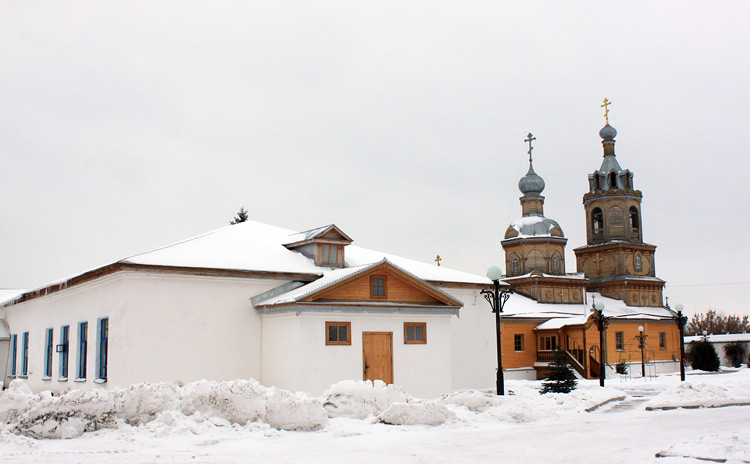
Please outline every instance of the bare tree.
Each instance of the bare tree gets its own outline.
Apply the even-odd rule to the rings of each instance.
[[[686,326],[686,335],[700,335],[704,332],[711,334],[738,333],[746,333],[750,332],[750,318],[746,315],[741,317],[736,315],[730,315],[726,316],[713,309],[709,309],[705,314],[699,313],[694,315]]]

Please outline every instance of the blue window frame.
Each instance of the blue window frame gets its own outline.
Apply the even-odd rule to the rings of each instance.
[[[60,353],[60,379],[67,379],[68,375],[69,357],[69,326],[61,326],[60,342],[58,350]]]
[[[11,360],[11,376],[16,376],[17,366],[17,334],[12,335]]]
[[[51,378],[52,374],[52,359],[54,346],[53,343],[53,329],[49,327],[46,331],[45,358],[44,361],[44,378]]]
[[[28,376],[28,359],[29,337],[29,332],[24,332],[23,337],[22,363],[22,371],[21,376]]]
[[[78,372],[77,378],[82,379],[86,379],[87,373],[86,366],[87,368],[87,344],[88,322],[81,322],[79,325],[79,339],[78,362]]]
[[[97,378],[106,382],[107,378],[108,348],[108,334],[109,330],[108,323],[108,318],[103,318],[98,321],[98,328],[97,365]]]

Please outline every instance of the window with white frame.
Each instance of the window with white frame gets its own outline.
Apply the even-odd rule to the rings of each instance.
[[[22,369],[21,376],[28,376],[28,360],[29,338],[29,332],[24,332],[23,336],[22,363]]]
[[[15,377],[17,372],[17,334],[12,335],[11,358],[11,376]]]

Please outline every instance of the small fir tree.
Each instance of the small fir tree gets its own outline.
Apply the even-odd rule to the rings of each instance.
[[[733,342],[728,344],[723,347],[725,355],[727,359],[732,366],[736,368],[740,367],[746,353],[745,348],[743,344],[739,342]]]
[[[230,225],[238,224],[244,222],[245,222],[249,219],[249,215],[247,211],[245,210],[243,205],[238,213],[236,217],[234,217],[230,223]]]
[[[720,366],[720,360],[716,351],[711,343],[705,340],[696,341],[691,343],[692,347],[690,351],[691,365],[693,369],[708,371],[718,371]]]
[[[622,360],[616,364],[615,369],[616,373],[622,375],[627,375],[628,373],[628,366],[626,361]]]
[[[558,348],[554,352],[554,356],[553,360],[550,364],[550,370],[549,375],[544,383],[540,394],[550,393],[568,393],[576,388],[577,384],[576,377],[565,356],[565,352]]]

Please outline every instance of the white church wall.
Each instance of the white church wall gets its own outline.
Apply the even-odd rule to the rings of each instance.
[[[124,271],[7,308],[6,313],[11,332],[18,335],[17,369],[20,375],[22,360],[22,333],[30,333],[28,382],[33,389],[59,392],[69,387],[94,386],[122,386],[140,382],[180,381],[187,382],[203,378],[218,380],[255,377],[260,380],[261,368],[260,318],[252,308],[249,298],[281,284],[282,280],[197,276],[147,272]],[[60,329],[61,325],[69,325],[69,372],[67,381],[60,380],[60,353],[53,353],[52,379],[43,380],[46,328],[54,328],[54,345],[60,344]],[[109,318],[108,376],[106,383],[97,382],[97,321],[104,317]],[[76,381],[78,361],[78,323],[88,321],[87,378]]]
[[[409,393],[419,396],[436,396],[451,391],[451,354],[450,321],[453,316],[347,313],[343,312],[317,313],[302,312],[299,316],[293,313],[263,316],[264,358],[263,383],[297,391],[306,391],[316,395],[321,394],[333,383],[347,379],[361,380],[363,376],[363,332],[392,332],[393,360],[394,383],[402,387]],[[325,321],[351,322],[351,345],[326,345]],[[426,344],[404,344],[404,322],[426,322]],[[296,338],[296,342],[286,346],[285,341]]]
[[[452,351],[451,355],[452,375],[452,390],[494,388],[496,383],[497,358],[495,324],[494,316],[489,305],[476,289],[464,289],[444,288],[443,290],[462,301],[465,305],[460,310],[458,318],[453,318],[451,322]]]

